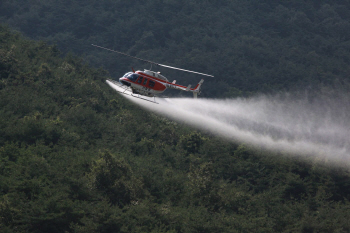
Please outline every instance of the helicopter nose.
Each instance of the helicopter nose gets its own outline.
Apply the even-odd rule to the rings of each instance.
[[[131,86],[132,85],[128,82],[126,82],[124,77],[123,77],[119,79],[119,82],[123,85],[127,86]]]

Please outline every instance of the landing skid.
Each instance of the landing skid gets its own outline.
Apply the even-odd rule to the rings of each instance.
[[[153,101],[151,100],[146,99],[139,96],[140,95],[137,96],[130,94],[130,96],[141,99],[147,101],[157,104],[159,104],[159,103],[155,101],[155,96]]]
[[[150,102],[157,104],[159,104],[159,103],[155,101],[155,97],[154,96],[154,101],[140,97],[140,95],[133,95],[132,91],[129,88],[122,85],[120,83],[113,80],[108,79],[108,81],[121,88],[125,90],[122,92],[123,91],[114,90],[122,94],[131,96],[132,97],[137,98]],[[129,92],[131,93],[126,93]]]

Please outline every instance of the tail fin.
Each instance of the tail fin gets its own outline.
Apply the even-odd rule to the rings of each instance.
[[[201,79],[200,81],[193,90],[192,93],[193,91],[193,97],[196,99],[199,94],[200,96],[200,90],[201,86],[204,81],[204,79]]]
[[[194,89],[194,91],[195,91],[199,92],[200,90],[200,88],[202,84],[204,81],[204,79],[201,79],[199,83],[198,83]]]

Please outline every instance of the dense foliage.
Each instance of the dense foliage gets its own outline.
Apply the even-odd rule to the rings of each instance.
[[[303,162],[285,157],[280,153],[268,153],[237,144],[227,143],[217,138],[187,129],[176,123],[144,111],[126,101],[104,83],[108,75],[103,69],[91,69],[80,59],[71,55],[61,58],[57,47],[27,40],[0,25],[0,232],[289,232],[293,231],[308,232],[350,232],[350,180],[349,171],[345,169],[328,168],[318,161]]]
[[[161,63],[215,75],[215,79],[206,78],[203,95],[209,97],[227,97],[259,92],[267,92],[305,88],[309,91],[318,91],[320,85],[334,86],[349,83],[350,71],[350,2],[337,0],[282,1],[258,0],[228,0],[212,1],[190,0],[150,0],[146,1],[84,0],[69,1],[63,0],[53,1],[1,0],[0,5],[0,20],[23,32],[27,36],[57,44],[62,52],[72,51],[77,54],[84,55],[84,59],[96,67],[104,66],[115,77],[119,77],[133,67],[137,69],[149,68],[149,65],[112,53],[92,47],[91,43],[125,52],[146,59]],[[176,79],[185,85],[189,83],[194,84],[201,78],[195,75],[187,75],[181,72],[174,72],[160,68],[169,79]]]

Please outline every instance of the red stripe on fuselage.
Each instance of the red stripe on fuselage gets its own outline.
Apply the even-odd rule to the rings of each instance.
[[[170,82],[157,78],[153,76],[151,76],[139,71],[134,72],[142,76],[153,79],[162,83],[170,84],[174,86],[177,86],[183,88],[187,89],[186,88],[188,87],[176,84],[174,84]],[[193,90],[195,89],[191,88],[189,89]]]

